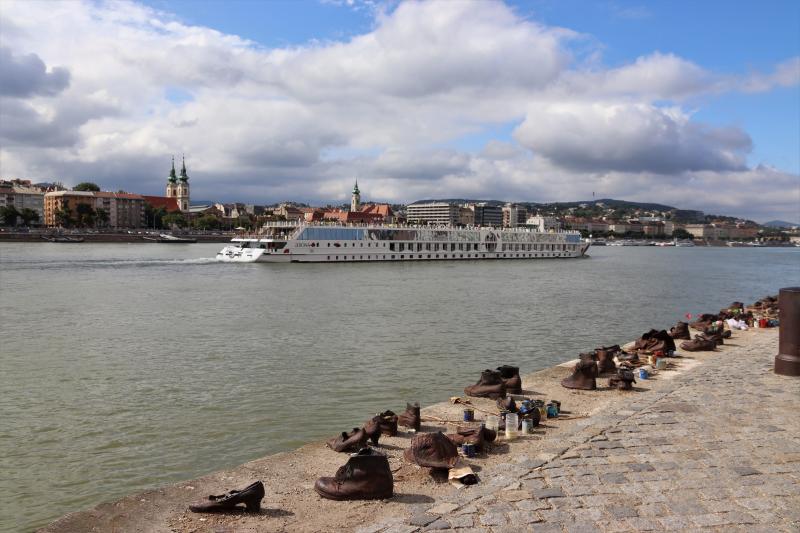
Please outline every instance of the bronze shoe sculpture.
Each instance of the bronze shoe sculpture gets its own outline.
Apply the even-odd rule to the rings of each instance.
[[[714,351],[717,345],[715,341],[702,338],[700,336],[696,336],[694,340],[684,341],[680,346],[681,350],[690,352],[701,351]]]
[[[522,394],[522,383],[518,367],[507,365],[503,365],[497,368],[497,371],[500,372],[501,378],[505,385],[507,394]]]
[[[398,432],[398,416],[390,410],[384,412],[377,415],[380,417],[380,430],[382,435],[396,436]]]
[[[514,413],[517,412],[517,407],[516,403],[513,398],[509,397],[503,399],[498,399],[496,403],[497,406],[500,411],[505,411]]]
[[[477,451],[485,451],[488,447],[488,443],[493,442],[496,438],[496,432],[492,430],[488,430],[483,425],[478,428],[466,428],[458,427],[456,433],[452,434],[447,434],[446,437],[452,441],[457,446],[461,446],[464,444],[470,444],[474,445]]]
[[[337,452],[356,452],[365,446],[369,437],[363,428],[353,428],[352,433],[342,432],[341,434],[326,441],[326,445]]]
[[[613,347],[611,349],[605,348],[598,348],[594,352],[598,366],[599,373],[609,373],[616,372],[617,368],[614,359],[614,357],[619,350],[615,351],[614,352]]]
[[[585,390],[596,390],[596,379],[598,375],[598,368],[596,362],[586,359],[581,359],[575,366],[572,375],[562,380],[560,384],[566,388]]]
[[[372,441],[373,445],[378,445],[379,439],[382,433],[381,428],[381,419],[380,415],[374,416],[363,425],[363,429],[366,434],[368,439]]]
[[[719,333],[710,334],[706,333],[702,333],[704,334],[695,335],[695,339],[714,341],[718,345],[723,345],[724,343],[723,336]]]
[[[654,329],[651,329],[636,340],[634,347],[637,350],[646,353],[652,353],[656,351],[661,351],[666,354],[675,350],[675,344],[673,338],[664,330],[658,331]]]
[[[679,339],[690,340],[691,336],[689,331],[689,327],[688,323],[679,321],[676,325],[670,329],[669,334],[673,339]]]
[[[201,513],[216,512],[222,512],[242,509],[239,505],[244,503],[246,512],[255,513],[260,512],[260,504],[265,494],[264,484],[260,481],[256,481],[242,490],[231,490],[227,494],[219,495],[211,495],[207,497],[209,501],[196,504],[190,505],[189,509],[193,512]]]
[[[407,461],[418,464],[420,466],[431,468],[441,468],[448,469],[454,466],[458,458],[458,451],[456,445],[441,432],[435,433],[424,433],[415,435],[412,439],[410,447],[404,451],[404,457]]]
[[[421,430],[421,422],[420,407],[419,403],[412,404],[408,403],[407,404],[406,410],[398,416],[398,425],[411,428],[418,432]]]
[[[625,369],[620,369],[617,375],[610,378],[609,381],[609,388],[616,388],[619,390],[632,390],[632,384],[635,383],[635,378],[633,372],[629,370]]]
[[[324,498],[334,500],[354,500],[385,499],[393,496],[393,478],[387,457],[367,447],[350,457],[345,465],[339,468],[334,477],[321,477],[316,482],[314,488],[317,493]]]
[[[689,323],[689,327],[697,330],[702,331],[711,325],[711,324],[719,319],[718,315],[704,313],[699,316],[694,322]]]
[[[474,385],[466,387],[464,391],[466,395],[476,397],[486,397],[491,399],[506,398],[506,387],[501,375],[498,371],[487,369],[482,372],[479,381]]]

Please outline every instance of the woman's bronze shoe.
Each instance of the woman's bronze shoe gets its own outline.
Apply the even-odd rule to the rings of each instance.
[[[240,504],[244,504],[247,512],[256,513],[260,511],[260,504],[265,494],[264,484],[260,481],[258,481],[241,490],[232,490],[226,494],[220,495],[209,495],[208,501],[192,505],[189,507],[191,511],[200,513],[215,512],[221,512],[241,509]]]

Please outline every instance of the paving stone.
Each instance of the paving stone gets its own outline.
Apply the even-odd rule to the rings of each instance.
[[[423,531],[444,530],[451,529],[451,525],[446,520],[438,519],[426,526]]]
[[[555,498],[561,498],[566,496],[561,489],[557,487],[550,487],[548,488],[539,489],[532,491],[535,497],[540,499]]]
[[[421,513],[412,515],[410,519],[408,520],[408,524],[416,526],[426,526],[434,521],[439,517],[429,514]]]
[[[428,509],[428,513],[436,515],[440,515],[452,512],[460,506],[454,503],[441,503],[437,505]]]
[[[516,502],[515,505],[517,508],[523,511],[535,511],[547,509],[551,509],[551,505],[548,500],[530,499],[532,500],[524,500]]]
[[[484,526],[502,526],[507,524],[507,520],[503,514],[504,513],[488,513],[483,515],[479,517],[480,524]]]
[[[458,516],[447,517],[447,522],[454,528],[470,528],[474,526],[474,515],[460,515]]]

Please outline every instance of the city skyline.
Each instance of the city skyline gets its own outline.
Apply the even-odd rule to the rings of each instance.
[[[800,166],[798,6],[790,2],[735,7],[714,3],[602,3],[398,2],[206,3],[153,1],[102,3],[8,2],[0,16],[3,37],[0,41],[2,177],[67,182],[94,181],[106,189],[161,195],[171,153],[185,153],[191,164],[193,197],[228,201],[347,202],[354,178],[368,185],[368,200],[405,203],[424,198],[486,198],[525,202],[581,201],[596,197],[651,202],[762,221],[778,219],[800,222]]]

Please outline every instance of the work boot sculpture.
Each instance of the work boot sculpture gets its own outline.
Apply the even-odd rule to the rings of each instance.
[[[493,399],[505,398],[507,390],[500,372],[488,369],[482,372],[479,381],[474,385],[466,387],[464,391],[466,395],[476,397],[485,397]]]
[[[408,403],[407,404],[406,410],[398,416],[398,424],[401,426],[414,429],[415,431],[419,432],[421,428],[421,422],[420,407],[419,403],[412,404]]]
[[[506,388],[506,393],[511,394],[522,394],[522,383],[518,367],[507,365],[503,365],[497,368],[497,371],[500,372],[501,378]]]
[[[598,375],[598,368],[596,362],[589,359],[581,359],[575,366],[572,375],[562,380],[561,384],[566,388],[584,390],[596,390],[596,379]]]
[[[393,496],[393,478],[387,457],[368,447],[350,457],[346,464],[338,469],[334,477],[322,477],[317,480],[314,487],[315,491],[322,497],[333,500],[354,500],[385,499]]]

